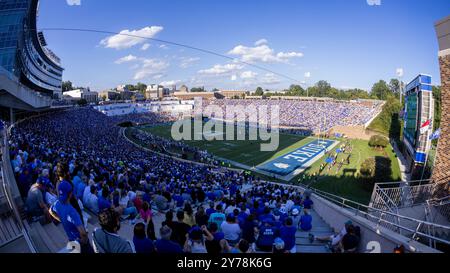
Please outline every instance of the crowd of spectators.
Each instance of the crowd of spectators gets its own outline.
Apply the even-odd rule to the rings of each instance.
[[[40,221],[43,225],[52,221],[62,224],[69,240],[79,242],[82,252],[113,253],[135,252],[142,253],[154,252],[165,253],[247,253],[257,251],[291,253],[296,253],[295,233],[300,229],[306,232],[312,230],[312,217],[309,212],[313,205],[309,195],[297,189],[263,182],[249,174],[179,160],[140,149],[124,139],[117,123],[143,116],[108,117],[90,108],[81,108],[75,110],[60,112],[23,121],[13,128],[10,143],[11,162],[21,195],[25,201],[29,221]],[[99,227],[93,231],[93,242],[89,242],[85,209],[98,216]],[[123,221],[135,226],[132,243],[117,234]],[[167,117],[150,114],[145,117],[146,122],[155,124],[167,122]],[[162,212],[167,219],[160,225],[155,225],[153,218]]]
[[[305,131],[310,131],[315,133],[328,131],[336,126],[351,126],[364,125],[372,119],[381,111],[382,102],[374,102],[369,104],[366,102],[317,101],[285,100],[257,100],[253,99],[239,100],[212,100],[203,102],[204,107],[212,105],[220,107],[225,114],[228,107],[233,107],[240,106],[248,110],[250,106],[254,106],[257,110],[260,106],[267,106],[269,115],[271,114],[271,109],[274,105],[279,107],[279,125],[288,127],[301,128]],[[270,117],[268,122],[270,125]]]

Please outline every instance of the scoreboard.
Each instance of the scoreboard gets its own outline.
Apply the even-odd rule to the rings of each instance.
[[[405,94],[404,125],[403,139],[404,147],[404,153],[410,164],[410,170],[414,172],[415,167],[422,167],[426,162],[427,156],[431,146],[431,142],[430,138],[433,128],[432,124],[434,115],[434,103],[431,84],[432,80],[431,76],[422,74],[420,74],[406,86]],[[428,122],[432,125],[422,127]]]

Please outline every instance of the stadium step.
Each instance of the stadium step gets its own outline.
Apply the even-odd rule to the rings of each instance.
[[[296,237],[297,253],[330,253],[330,250],[326,247],[326,243],[317,241],[310,242],[309,238],[309,234],[313,234],[316,236],[323,237],[332,235],[334,232],[332,228],[313,210],[310,210],[309,212],[313,219],[312,224],[312,230],[307,232],[300,230],[296,232]]]
[[[65,247],[67,243],[67,238],[63,229],[62,225],[56,226],[52,223],[42,226],[40,223],[36,222],[31,224],[31,236],[36,245],[37,251],[39,253],[58,253],[61,249]]]
[[[297,245],[297,253],[332,253],[323,245]]]

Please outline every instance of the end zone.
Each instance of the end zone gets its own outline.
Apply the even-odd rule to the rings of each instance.
[[[322,158],[327,152],[331,150],[339,144],[339,141],[322,139],[320,140],[315,140],[295,150],[277,158],[257,166],[256,169],[262,171],[274,174],[284,180],[289,180],[301,173],[307,168]]]

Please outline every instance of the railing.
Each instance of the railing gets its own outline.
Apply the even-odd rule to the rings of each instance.
[[[379,183],[375,184],[371,200],[371,206],[377,208],[382,208],[388,210],[396,210],[394,209],[399,208],[421,204],[426,203],[427,200],[431,198],[433,185],[430,183],[430,180],[418,180],[420,181],[401,182],[397,182]],[[385,206],[386,200],[387,202],[387,206]]]
[[[24,225],[18,208],[15,200],[16,196],[12,193],[11,188],[12,183],[16,184],[14,176],[12,172],[11,164],[9,158],[9,148],[8,137],[10,132],[10,128],[0,131],[0,135],[2,154],[2,163],[3,165],[1,169],[2,179],[0,180],[1,184],[1,190],[3,191],[6,198],[9,211],[15,223],[19,229],[21,233],[16,239],[22,237],[24,238],[27,244],[29,249],[32,253],[36,253],[36,249],[30,237],[28,229]]]
[[[307,188],[310,192],[338,206],[342,209],[346,209],[352,212],[357,216],[359,216],[377,224],[376,229],[382,227],[387,228],[408,238],[415,240],[419,240],[421,239],[431,241],[433,246],[438,242],[443,244],[450,245],[450,241],[433,235],[427,232],[427,230],[438,229],[442,230],[446,232],[450,232],[450,226],[442,225],[405,216],[399,214],[365,205],[336,195],[312,188]],[[299,188],[304,191],[307,189],[300,186],[282,184],[273,182],[268,182],[271,183],[290,187]]]

